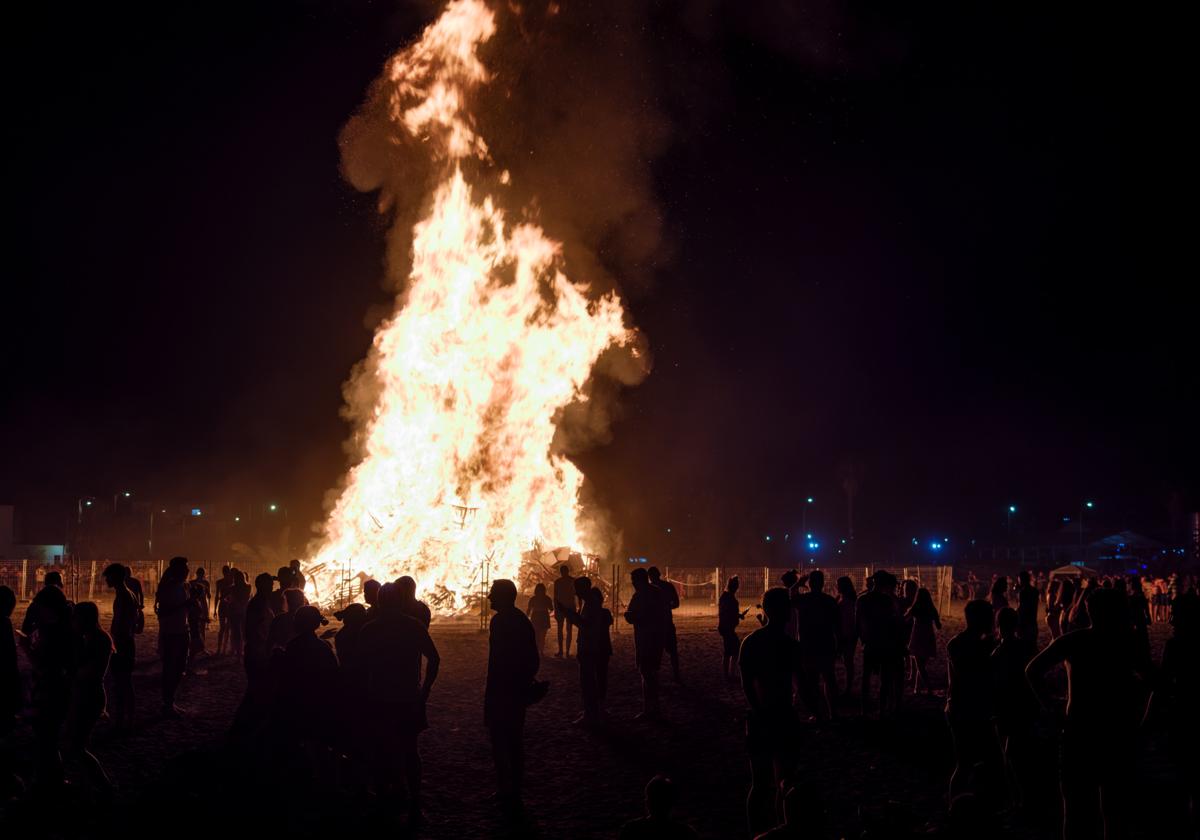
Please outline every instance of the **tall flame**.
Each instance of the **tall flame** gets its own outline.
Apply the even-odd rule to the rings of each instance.
[[[310,563],[320,597],[327,598],[338,586],[338,575],[366,573],[382,581],[410,573],[443,613],[462,609],[487,559],[493,577],[516,578],[523,554],[537,544],[591,552],[579,527],[581,472],[552,446],[559,414],[570,402],[587,399],[582,389],[601,353],[613,345],[628,345],[633,337],[615,294],[590,299],[586,286],[564,276],[561,246],[533,224],[510,224],[494,198],[468,183],[461,164],[468,157],[488,162],[488,150],[467,109],[467,94],[490,78],[476,51],[496,32],[492,13],[480,0],[454,0],[416,43],[394,56],[386,69],[391,122],[427,146],[444,171],[427,216],[412,228],[412,271],[395,313],[377,330],[365,373],[375,381],[377,397],[358,434],[363,449],[328,517]]]

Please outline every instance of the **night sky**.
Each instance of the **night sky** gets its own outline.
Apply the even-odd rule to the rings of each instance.
[[[634,550],[661,551],[668,526],[689,552],[728,551],[756,534],[799,530],[801,499],[815,496],[809,525],[834,539],[846,529],[840,477],[848,463],[861,475],[855,525],[863,541],[883,547],[937,532],[986,539],[1004,531],[1006,505],[1016,503],[1029,530],[1049,528],[1091,498],[1108,524],[1169,536],[1171,514],[1200,506],[1200,404],[1191,274],[1176,242],[1188,234],[1160,193],[1186,189],[1172,163],[1185,142],[1172,128],[1174,53],[1148,47],[1133,22],[1047,8],[943,3],[899,11],[890,4],[700,4],[687,20],[662,3],[648,16],[647,44],[662,59],[653,81],[670,132],[650,171],[664,232],[663,256],[623,288],[633,320],[648,337],[654,369],[642,386],[624,392],[611,443],[579,459]],[[9,212],[0,403],[0,502],[57,511],[77,496],[126,488],[167,501],[285,498],[299,518],[319,516],[321,497],[345,469],[340,385],[370,343],[370,325],[392,298],[381,286],[385,225],[371,196],[357,193],[340,177],[337,135],[386,57],[430,20],[432,4],[310,2],[169,4],[146,11],[94,5],[66,14],[56,6],[30,7],[8,61]]]

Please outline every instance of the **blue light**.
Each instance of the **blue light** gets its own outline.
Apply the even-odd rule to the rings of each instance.
[[[1016,513],[1017,509],[1015,505],[1010,505],[1008,509],[1010,513]]]
[[[938,542],[933,542],[930,544],[930,548],[935,551],[939,551],[942,547],[942,543]]]
[[[1094,508],[1094,503],[1090,501],[1089,501],[1085,503],[1086,508],[1090,509]]]
[[[807,535],[806,533],[806,539],[810,539],[809,540],[813,539],[813,535],[812,533],[808,533]]]
[[[771,540],[771,536],[766,534],[765,539],[768,542],[772,541]]]
[[[844,537],[842,540],[841,538],[841,544],[843,544],[843,545],[847,543],[847,541]]]
[[[1062,519],[1063,523],[1068,523],[1071,521],[1070,517],[1066,516],[1062,517]]]
[[[193,508],[191,511],[191,515],[197,517],[201,516],[202,512],[200,508]]]
[[[809,505],[814,503],[814,501],[813,497],[807,497],[806,501]]]
[[[919,545],[919,542],[917,538],[913,538],[911,542],[913,546]]]

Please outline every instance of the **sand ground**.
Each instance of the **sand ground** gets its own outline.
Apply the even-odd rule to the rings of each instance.
[[[724,681],[720,671],[720,642],[711,617],[686,616],[678,620],[683,683],[675,685],[664,667],[664,723],[633,722],[641,704],[628,627],[615,636],[608,702],[610,726],[593,733],[568,725],[580,709],[576,661],[544,656],[540,675],[553,683],[548,697],[530,710],[527,726],[527,824],[515,828],[502,823],[488,795],[495,789],[481,708],[488,639],[475,622],[435,622],[432,633],[442,655],[442,669],[429,708],[430,729],[421,736],[429,824],[416,836],[435,838],[541,837],[554,838],[613,838],[624,821],[640,815],[642,786],[655,773],[668,773],[680,786],[679,814],[705,838],[746,838],[743,810],[749,775],[742,740],[744,702],[739,688]],[[245,681],[239,664],[228,657],[199,660],[202,673],[186,677],[177,702],[188,714],[180,721],[158,717],[158,674],[153,617],[140,638],[135,684],[141,705],[136,733],[117,739],[103,720],[94,738],[94,750],[120,788],[116,800],[106,806],[79,784],[54,819],[58,836],[107,836],[116,825],[126,825],[125,837],[157,834],[157,821],[167,812],[177,835],[225,833],[242,809],[261,808],[285,836],[339,836],[345,831],[379,828],[379,814],[332,786],[285,791],[238,776],[223,745]],[[901,719],[892,725],[862,718],[844,706],[833,723],[805,727],[803,769],[807,782],[820,792],[838,838],[860,824],[863,810],[923,827],[942,818],[951,758],[941,699],[908,697]],[[1147,737],[1134,793],[1153,818],[1173,778],[1159,739]],[[1054,824],[1036,826],[1012,814],[1003,817],[1006,837],[1055,837]],[[936,688],[945,686],[944,646],[931,668]],[[29,816],[28,806],[10,805],[0,816],[12,824]],[[1138,836],[1168,837],[1152,821],[1143,826]],[[951,618],[939,642],[943,645],[957,627]],[[1154,627],[1156,650],[1170,628]],[[384,828],[399,830],[404,821],[383,819]],[[18,733],[19,744],[28,742],[28,726]],[[258,803],[260,790],[272,790],[271,798]],[[551,630],[546,653],[556,649]]]

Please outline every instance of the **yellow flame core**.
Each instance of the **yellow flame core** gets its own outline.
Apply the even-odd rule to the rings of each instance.
[[[581,390],[602,351],[631,341],[619,300],[612,294],[590,300],[586,287],[563,275],[561,247],[534,224],[509,225],[491,195],[477,200],[459,162],[465,157],[487,158],[487,148],[465,109],[466,91],[489,78],[475,51],[496,29],[491,12],[479,0],[455,0],[415,44],[393,57],[388,68],[393,122],[430,145],[431,154],[445,162],[446,175],[435,190],[430,211],[413,229],[411,273],[398,311],[378,329],[367,365],[379,388],[373,407],[358,433],[363,449],[328,517],[311,563],[320,598],[331,598],[345,569],[384,580],[410,573],[441,613],[462,610],[488,556],[492,577],[516,578],[524,552],[537,543],[590,552],[579,530],[581,472],[553,447],[559,410],[585,396]]]

